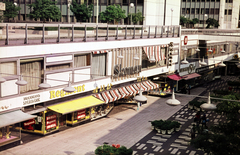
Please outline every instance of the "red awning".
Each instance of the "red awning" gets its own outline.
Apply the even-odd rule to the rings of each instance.
[[[173,80],[177,80],[176,81],[183,79],[182,78],[179,74],[175,74],[167,76],[169,78]]]
[[[191,73],[193,74],[190,74],[182,76],[183,79],[184,77],[184,80],[188,80],[194,78],[201,76],[202,75],[200,75],[196,73]]]

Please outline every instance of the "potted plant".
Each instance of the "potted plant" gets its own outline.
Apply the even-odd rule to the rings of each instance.
[[[181,127],[181,123],[178,122],[178,121],[174,121],[172,122],[174,129],[175,132],[179,131]]]
[[[189,101],[188,106],[189,109],[193,109],[194,107],[194,101]]]

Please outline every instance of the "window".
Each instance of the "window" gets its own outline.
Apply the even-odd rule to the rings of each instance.
[[[182,14],[185,14],[185,8],[182,8]]]
[[[91,70],[91,74],[94,79],[104,77],[102,76],[106,76],[106,54],[96,54],[92,56],[92,63]]]
[[[20,93],[26,92],[39,89],[38,85],[44,80],[40,79],[43,77],[43,59],[41,58],[37,59],[30,59],[20,60],[20,74],[23,75],[23,79],[27,81],[28,83],[27,85],[23,86],[20,87]]]
[[[232,10],[228,10],[228,15],[232,15]]]
[[[191,10],[191,14],[195,14],[195,8],[192,8]]]
[[[75,55],[74,58],[74,68],[76,68],[86,66],[90,66],[91,65],[90,62],[90,54],[86,54],[88,55]]]
[[[209,14],[209,9],[206,9],[205,11],[206,13],[204,14]]]
[[[214,8],[211,8],[210,10],[210,14],[214,14]]]
[[[219,14],[219,9],[215,9],[215,13],[213,14]]]
[[[51,65],[46,67],[46,71],[50,71],[57,70],[66,69],[71,67],[70,63],[66,64],[65,64]]]
[[[201,8],[201,14],[205,14],[205,9],[203,8]]]
[[[196,14],[199,14],[200,13],[200,9],[198,8],[196,8]]]
[[[17,73],[17,67],[16,62],[1,62],[0,65],[0,73],[1,73],[0,75],[3,77],[14,75],[18,74]]]
[[[190,14],[190,8],[187,8],[186,13],[186,14]]]

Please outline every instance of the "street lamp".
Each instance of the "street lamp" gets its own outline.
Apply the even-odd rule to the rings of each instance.
[[[68,0],[68,23],[70,23],[70,6],[71,0]]]
[[[132,24],[132,8],[134,7],[134,3],[130,3],[131,13],[131,26]]]
[[[171,27],[172,25],[172,21],[173,11],[174,11],[171,7]]]
[[[207,20],[208,15],[206,14],[203,16],[206,17]],[[206,23],[206,19],[205,22],[204,28],[207,28],[205,27]]]

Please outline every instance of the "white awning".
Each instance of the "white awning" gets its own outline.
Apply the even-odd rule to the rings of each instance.
[[[17,123],[32,119],[38,116],[34,115],[32,115],[25,113],[20,110],[15,110],[17,111],[12,111],[0,114],[0,128],[3,127],[11,125]]]

